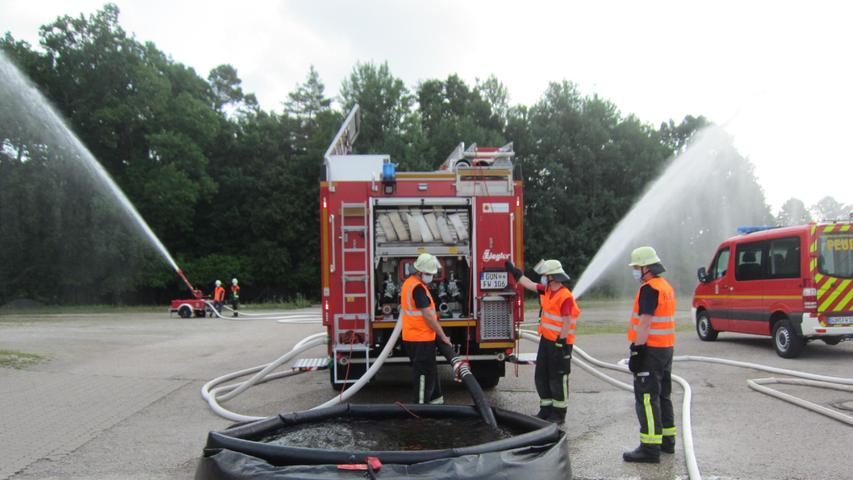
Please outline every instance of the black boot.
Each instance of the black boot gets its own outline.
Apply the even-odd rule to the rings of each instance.
[[[661,447],[662,452],[671,454],[675,453],[675,437],[671,436],[664,436]]]
[[[544,420],[548,420],[551,418],[551,414],[552,408],[549,404],[545,406],[540,406],[540,410],[539,411],[536,415],[537,418]]]
[[[552,407],[551,411],[551,415],[548,420],[557,424],[562,425],[565,421],[566,414],[567,412],[567,408],[562,408]]]
[[[652,463],[660,463],[660,446],[658,445],[641,444],[640,446],[632,451],[623,453],[623,460],[627,462]]]

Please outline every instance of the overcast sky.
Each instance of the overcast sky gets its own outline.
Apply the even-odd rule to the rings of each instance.
[[[733,133],[740,150],[751,158],[774,212],[789,197],[796,196],[810,205],[828,194],[845,203],[853,203],[850,113],[853,109],[853,71],[851,59],[853,9],[842,2],[624,1],[555,2],[525,1],[285,1],[267,0],[235,1],[114,0],[121,10],[120,24],[142,41],[151,41],[176,61],[192,66],[203,78],[215,66],[226,62],[236,67],[246,91],[254,92],[265,109],[281,110],[281,103],[314,64],[332,97],[356,61],[388,62],[392,72],[412,88],[418,81],[457,73],[470,83],[493,74],[508,86],[512,103],[535,104],[549,82],[566,79],[577,83],[583,93],[603,96],[614,102],[624,114],[632,113],[650,124],[700,113]],[[1,0],[0,30],[36,44],[38,27],[62,15],[90,14],[102,6],[104,1],[74,0]]]

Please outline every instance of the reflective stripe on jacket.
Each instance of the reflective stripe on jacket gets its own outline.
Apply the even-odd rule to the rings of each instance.
[[[572,302],[571,318],[575,319],[579,316],[580,312],[572,294],[569,289],[564,286],[556,291],[552,291],[549,286],[540,296],[540,302],[542,310],[538,331],[542,337],[552,341],[557,340],[564,324],[561,314],[561,308],[564,302],[569,298]],[[567,336],[567,344],[574,344],[575,328],[573,324],[569,329]]]
[[[400,318],[402,322],[402,339],[405,341],[434,341],[436,337],[436,333],[429,325],[425,319],[422,310],[416,308],[413,297],[414,288],[419,285],[422,285],[430,302],[429,308],[435,309],[435,305],[428,288],[416,275],[412,275],[404,281],[401,291],[401,297]]]
[[[640,292],[643,286],[648,285],[658,292],[658,304],[652,319],[646,344],[650,347],[674,347],[675,339],[675,314],[676,302],[674,290],[668,282],[662,277],[654,277],[643,284],[637,292],[628,329],[628,340],[633,343],[636,339],[637,330],[639,323],[639,308]]]

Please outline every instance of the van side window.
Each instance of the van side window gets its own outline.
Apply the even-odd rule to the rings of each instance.
[[[739,281],[759,280],[765,278],[767,270],[767,252],[768,242],[762,241],[760,242],[746,243],[737,245],[736,250],[735,278]]]
[[[727,247],[719,251],[711,269],[711,274],[713,279],[717,279],[721,278],[725,276],[727,272],[730,256],[730,249]]]
[[[770,249],[769,253],[770,267],[769,278],[796,278],[800,277],[801,263],[800,237],[789,237],[787,238],[774,239],[770,241]]]

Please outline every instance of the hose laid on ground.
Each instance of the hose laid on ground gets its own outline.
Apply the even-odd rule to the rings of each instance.
[[[324,331],[307,337],[299,342],[288,352],[269,364],[261,365],[231,373],[209,381],[201,388],[201,395],[208,403],[213,411],[225,418],[236,421],[250,421],[266,418],[239,414],[224,408],[220,403],[232,399],[252,386],[278,378],[283,378],[304,372],[294,371],[271,373],[277,368],[305,350],[328,343],[328,337]],[[494,415],[479,384],[460,357],[455,354],[450,346],[442,343],[438,346],[440,351],[460,374],[461,380],[469,390],[476,407],[486,423],[493,427],[497,426]],[[311,409],[325,408],[348,400],[370,381],[388,357],[399,339],[403,323],[398,320],[385,346],[371,366],[354,384],[341,394]],[[221,386],[216,385],[250,374],[255,374],[249,379],[239,383]]]
[[[675,356],[673,361],[691,361],[720,364],[751,369],[796,377],[800,380],[768,378],[746,380],[748,386],[754,390],[780,399],[834,419],[846,424],[853,426],[853,416],[847,415],[791,395],[763,386],[769,384],[787,384],[803,386],[807,386],[853,392],[853,378],[836,377],[814,374],[793,370],[767,366],[748,362],[744,362],[715,357],[695,356]]]
[[[689,383],[680,377],[672,374],[672,379],[679,383],[684,392],[682,407],[682,440],[688,475],[691,480],[700,480],[701,476],[694,452],[690,407],[692,400],[692,391]],[[581,368],[608,383],[624,390],[633,392],[633,386],[601,373],[591,366],[573,356],[572,363],[577,363]],[[601,367],[626,373],[630,373],[626,366],[607,363],[596,359],[575,345],[573,353],[577,352],[582,357],[591,363]],[[538,344],[540,336],[534,333],[522,330],[521,336],[525,339]]]
[[[273,313],[263,314],[251,314],[240,311],[240,317],[229,317],[221,314],[213,305],[212,301],[204,300],[204,303],[208,306],[208,310],[219,319],[237,321],[246,319],[245,317],[251,317],[252,320],[274,320],[279,323],[296,324],[317,324],[321,323],[321,315],[317,314],[295,312],[290,314],[286,313],[279,314]],[[236,311],[224,304],[222,305],[224,308],[232,312]]]

